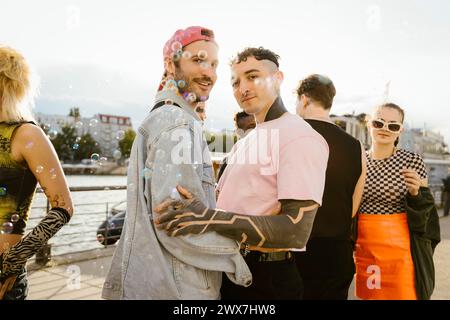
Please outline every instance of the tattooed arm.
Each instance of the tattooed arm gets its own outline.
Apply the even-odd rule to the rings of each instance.
[[[309,239],[318,205],[312,200],[281,200],[281,214],[273,216],[251,216],[207,208],[200,200],[179,185],[178,188],[184,199],[165,201],[154,210],[161,214],[156,221],[159,228],[164,229],[172,236],[184,235],[189,233],[200,234],[209,231],[215,231],[229,238],[254,246],[264,248],[303,248]]]

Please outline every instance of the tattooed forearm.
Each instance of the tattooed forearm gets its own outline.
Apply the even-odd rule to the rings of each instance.
[[[159,218],[158,222],[160,227],[165,229],[173,236],[192,233],[199,234],[209,231],[215,231],[225,236],[241,242],[246,241],[249,245],[265,248],[303,248],[309,238],[318,206],[314,201],[288,200],[281,200],[282,205],[281,214],[272,216],[250,216],[206,208],[200,201],[195,198],[190,200],[181,205],[175,206]]]

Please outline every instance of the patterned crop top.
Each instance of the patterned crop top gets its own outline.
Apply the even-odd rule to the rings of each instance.
[[[0,122],[0,233],[19,234],[24,235],[26,224],[28,220],[30,208],[37,184],[36,178],[27,166],[14,160],[11,153],[11,138],[15,129],[27,122],[16,122],[12,123]]]
[[[402,149],[398,149],[392,156],[386,159],[378,160],[372,159],[366,152],[367,166],[367,173],[362,200],[358,213],[373,214],[392,214],[405,212],[405,197],[407,193],[407,189],[404,178],[401,173],[401,169],[406,168],[412,169],[416,171],[422,180],[427,178],[427,171],[424,163],[421,157],[416,153]]]

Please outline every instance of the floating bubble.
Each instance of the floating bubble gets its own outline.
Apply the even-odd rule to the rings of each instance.
[[[44,169],[44,167],[40,165],[37,166],[35,171],[37,172],[35,173],[42,173]]]
[[[114,159],[118,160],[119,159],[123,156],[122,155],[121,151],[116,149],[115,151],[114,149],[113,155]]]
[[[82,128],[83,124],[81,121],[77,121],[75,124],[75,128],[78,129]]]
[[[264,84],[265,84],[263,80],[259,78],[256,78],[254,82],[255,86],[259,86],[258,87],[264,86]]]
[[[31,149],[33,146],[34,145],[33,142],[28,142],[27,144],[26,142],[25,148],[27,149]]]
[[[5,187],[0,187],[0,196],[5,196],[7,193],[7,188]]]
[[[76,137],[75,142],[78,143],[80,142],[82,138],[80,137]]]
[[[177,41],[176,41],[172,43],[171,48],[174,52],[181,50],[183,46],[182,46],[181,42]]]
[[[194,171],[195,170],[197,170],[199,168],[200,164],[200,162],[199,164],[196,160],[193,164]]]
[[[19,215],[15,213],[15,215],[14,213],[11,217],[11,222],[16,223],[20,218],[20,216]]]
[[[145,168],[143,171],[143,177],[146,179],[150,179],[151,177],[152,171],[153,170],[149,168]]]
[[[206,51],[204,50],[199,50],[197,56],[202,60],[203,60],[207,59],[208,55]]]
[[[187,95],[187,99],[186,100],[191,103],[195,102],[197,98],[195,93],[192,92]]]
[[[77,150],[79,148],[79,144],[77,143],[75,143],[72,147],[73,150]]]
[[[13,224],[10,222],[5,222],[4,224],[3,222],[2,229],[3,233],[9,234],[10,232],[11,234],[14,228]]]
[[[190,51],[185,51],[182,53],[182,57],[185,59],[189,59],[193,56],[192,55]]]
[[[91,160],[94,161],[98,161],[100,157],[99,154],[95,153],[94,152],[91,156]]]
[[[49,170],[50,176],[51,179],[55,179],[57,175],[56,174],[56,170],[53,168],[52,168]]]
[[[104,234],[97,234],[97,241],[98,241],[102,244],[103,244],[105,239],[103,235]]]
[[[208,97],[206,96],[201,96],[200,99],[200,101],[204,102],[207,101]]]
[[[107,162],[107,158],[105,157],[100,157],[99,160],[99,165],[105,165]]]
[[[110,221],[109,226],[111,229],[115,229],[116,227],[116,226],[112,221],[111,223]]]
[[[181,198],[181,197],[177,189],[176,188],[172,188],[170,195],[170,198],[173,200],[180,200]]]
[[[160,149],[159,148],[156,152],[156,158],[163,158],[165,155],[165,151],[164,151]]]
[[[179,80],[178,83],[178,87],[180,88],[184,88],[186,84],[187,83],[183,80]]]
[[[122,130],[119,130],[116,134],[116,139],[118,140],[122,140],[124,138],[125,134],[126,133]]]
[[[59,133],[55,130],[53,129],[49,131],[47,135],[48,135],[48,136],[51,140],[55,139],[58,134]]]
[[[95,119],[91,119],[89,123],[90,128],[91,127],[94,127],[98,125],[98,120],[94,118]]]
[[[173,61],[179,61],[182,57],[182,55],[180,51],[176,51],[178,52],[174,52],[173,57]]]

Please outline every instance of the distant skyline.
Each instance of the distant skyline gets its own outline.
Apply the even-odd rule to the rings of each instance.
[[[281,55],[280,68],[286,75],[282,87],[282,97],[289,111],[295,112],[295,98],[293,91],[300,79],[312,73],[326,74],[334,81],[337,91],[332,114],[370,113],[374,106],[384,100],[386,85],[389,81],[389,100],[405,107],[407,124],[414,127],[425,127],[441,132],[450,143],[450,23],[450,2],[445,0],[421,1],[417,0],[375,1],[360,0],[320,1],[274,1],[208,1],[204,0],[160,2],[138,1],[50,1],[0,0],[0,42],[22,51],[41,78],[41,88],[35,111],[53,114],[68,114],[70,107],[79,106],[83,117],[103,113],[131,116],[135,129],[148,112],[163,70],[162,47],[175,30],[192,25],[201,25],[213,29],[220,47],[219,57],[218,80],[208,103],[206,125],[210,129],[232,128],[232,116],[239,108],[232,95],[228,62],[235,53],[247,46],[264,46]]]

